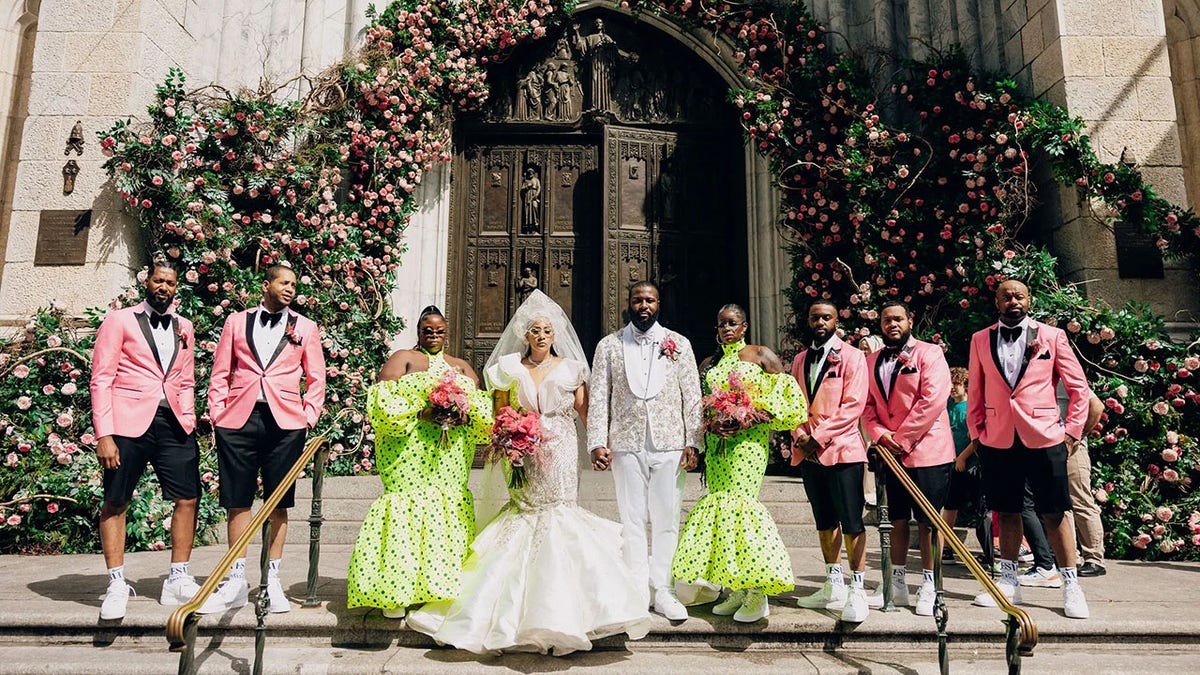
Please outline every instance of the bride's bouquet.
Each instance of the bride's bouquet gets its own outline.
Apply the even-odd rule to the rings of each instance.
[[[511,406],[505,405],[496,412],[492,433],[493,441],[487,453],[487,460],[494,461],[504,459],[510,462],[512,469],[509,488],[523,488],[527,483],[523,461],[525,457],[533,455],[539,451],[542,443],[546,438],[538,412],[519,412]]]
[[[723,449],[728,436],[763,422],[769,421],[770,415],[766,412],[755,407],[753,399],[737,369],[729,373],[727,382],[728,388],[716,389],[702,399],[704,427],[706,431],[720,437],[719,449]]]
[[[456,374],[451,370],[444,373],[429,394],[428,399],[431,409],[431,416],[433,421],[440,424],[444,435],[451,426],[459,426],[463,424],[470,410],[471,405],[467,394],[456,382]]]

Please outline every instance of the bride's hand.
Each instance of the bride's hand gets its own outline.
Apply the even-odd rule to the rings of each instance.
[[[608,469],[611,463],[611,449],[602,447],[591,450],[592,466],[595,471],[604,471]]]

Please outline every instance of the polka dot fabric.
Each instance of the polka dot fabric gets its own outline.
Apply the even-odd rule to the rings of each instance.
[[[738,369],[757,406],[771,413],[774,419],[728,437],[722,449],[719,437],[706,433],[706,480],[709,491],[691,511],[684,526],[672,565],[672,576],[687,583],[702,579],[734,590],[759,589],[770,596],[793,589],[794,576],[789,556],[769,512],[757,499],[768,461],[770,430],[791,430],[805,419],[805,407],[797,382],[787,374],[767,374],[758,365],[739,360],[738,352],[744,343],[726,346],[726,355],[705,374],[705,389],[709,391],[726,383],[731,370]]]
[[[444,441],[441,426],[417,418],[438,378],[448,367],[439,355],[431,356],[429,371],[412,373],[394,381],[378,382],[367,393],[367,412],[376,436],[376,459],[385,492],[370,508],[357,537],[348,572],[348,607],[372,607],[389,609],[456,597],[459,591],[462,565],[475,529],[473,499],[466,485],[476,446],[490,441],[492,421],[491,403],[487,393],[479,390],[465,377],[460,376],[457,383],[467,392],[472,405],[467,425],[449,428]]]

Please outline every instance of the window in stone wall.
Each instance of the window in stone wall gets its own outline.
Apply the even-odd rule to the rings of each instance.
[[[1156,238],[1138,231],[1134,226],[1118,222],[1114,227],[1114,233],[1116,244],[1116,254],[1119,277],[1123,279],[1164,279],[1164,267],[1162,255],[1156,244]]]

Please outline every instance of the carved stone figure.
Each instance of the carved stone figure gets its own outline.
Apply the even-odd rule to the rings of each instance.
[[[559,119],[559,92],[557,82],[557,75],[558,71],[551,65],[546,65],[543,70],[543,105],[542,107],[543,119],[550,121]]]
[[[581,111],[581,105],[582,91],[578,89],[578,85],[571,71],[571,66],[566,63],[559,63],[557,70],[553,72],[553,80],[558,96],[558,119],[566,121],[574,120]]]
[[[519,120],[536,120],[542,118],[542,93],[544,81],[542,73],[535,67],[525,77],[520,80],[515,117]]]
[[[535,233],[540,232],[540,197],[542,189],[542,185],[533,168],[526,168],[520,188],[522,204],[522,233]]]
[[[603,20],[598,18],[594,22],[595,32],[585,37],[580,34],[577,25],[573,27],[575,45],[580,54],[590,61],[590,93],[589,110],[604,112],[614,112],[612,96],[613,85],[612,74],[619,60],[636,63],[639,56],[635,53],[621,50],[611,36],[604,32]]]
[[[537,277],[531,265],[527,265],[522,268],[521,274],[516,283],[516,290],[518,297],[518,304],[523,303],[532,292],[538,288],[539,282]]]

